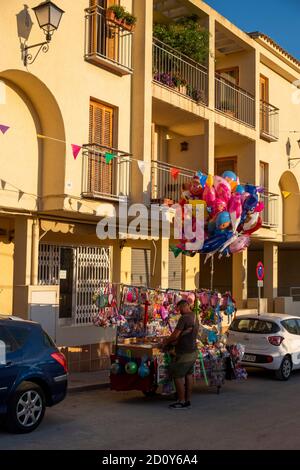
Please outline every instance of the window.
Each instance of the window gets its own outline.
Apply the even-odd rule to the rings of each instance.
[[[14,339],[7,329],[6,327],[0,326],[0,341],[4,342],[5,344],[6,350],[6,354],[9,353],[16,351],[16,350],[18,347]]]
[[[44,343],[47,347],[51,348],[55,348],[56,347],[55,344],[48,334],[44,331],[43,332],[43,337]]]
[[[245,333],[266,334],[271,334],[280,332],[280,327],[275,323],[269,321],[254,319],[244,318],[246,319],[237,319],[233,321],[229,329],[233,331]]]
[[[10,334],[13,336],[17,344],[18,348],[22,348],[26,342],[28,337],[30,333],[30,329],[22,326],[18,326],[12,325],[9,329]]]
[[[234,68],[229,68],[225,69],[217,70],[217,75],[218,73],[221,77],[235,85],[239,86],[239,67],[232,67]]]
[[[215,161],[215,174],[220,175],[220,176],[226,171],[232,171],[237,174],[237,157],[235,156],[233,157],[216,158]]]
[[[298,322],[296,319],[289,319],[281,322],[281,323],[286,330],[291,334],[296,335],[300,335],[300,330]]]
[[[114,109],[108,106],[91,99],[90,104],[89,139],[89,143],[98,145],[89,154],[88,179],[88,187],[90,193],[97,193],[110,195],[113,194],[113,164],[107,164],[105,158],[105,153],[109,151],[113,146]]]

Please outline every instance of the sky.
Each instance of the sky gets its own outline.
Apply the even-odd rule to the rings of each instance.
[[[269,36],[288,52],[300,60],[300,0],[207,0],[203,0],[208,4],[241,29],[247,32],[259,31]]]

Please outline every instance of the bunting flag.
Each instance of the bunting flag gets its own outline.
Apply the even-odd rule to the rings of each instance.
[[[282,191],[282,195],[283,195],[286,200],[292,193],[287,191],[286,191]]]
[[[1,189],[4,190],[5,190],[6,186],[6,181],[5,181],[1,179],[0,181],[1,183]]]
[[[138,160],[137,162],[138,164],[139,169],[142,174],[143,175],[144,175],[146,168],[146,162]]]
[[[18,195],[18,202],[21,200],[25,193],[23,191],[19,190]]]
[[[74,159],[76,160],[80,151],[81,151],[82,147],[78,145],[72,144],[71,143],[72,149],[72,151]]]
[[[180,170],[176,168],[171,168],[170,173],[173,179],[176,180],[177,180],[180,172]]]
[[[108,165],[117,155],[112,153],[107,153],[109,152],[105,153],[105,160]]]
[[[1,130],[2,134],[5,134],[10,128],[11,127],[1,124],[0,125],[0,132]]]

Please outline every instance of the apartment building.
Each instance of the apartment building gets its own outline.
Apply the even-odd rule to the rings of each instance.
[[[178,200],[182,183],[191,179],[197,170],[212,174],[231,169],[237,172],[241,181],[261,185],[266,189],[263,228],[255,234],[249,251],[215,263],[214,285],[223,291],[231,289],[241,309],[254,307],[257,295],[255,267],[259,259],[265,262],[266,276],[263,294],[269,310],[291,311],[297,309],[298,265],[300,260],[299,177],[300,106],[297,102],[297,82],[300,78],[300,62],[263,33],[246,34],[200,0],[121,0],[121,4],[138,18],[135,31],[108,19],[107,9],[118,0],[57,0],[57,6],[66,12],[46,49],[32,48],[24,64],[25,47],[43,42],[45,38],[32,9],[38,4],[31,0],[25,5],[19,0],[0,5],[1,19],[0,37],[4,46],[0,58],[0,125],[10,127],[0,138],[1,175],[0,200],[0,311],[40,320],[60,345],[69,348],[71,370],[91,370],[106,366],[113,332],[94,327],[91,320],[96,310],[92,298],[100,283],[107,282],[191,289],[210,286],[210,270],[200,256],[174,258],[168,247],[173,241],[145,235],[140,239],[98,240],[95,226],[104,217],[109,217],[122,201],[148,204],[166,199]],[[209,33],[209,53],[205,62],[201,64],[153,37],[153,24],[168,24],[193,15]],[[161,79],[162,74],[171,75],[179,70],[185,83],[176,87]],[[169,168],[178,168],[180,172],[176,184],[171,177]],[[75,160],[71,144],[83,147]],[[115,155],[109,165],[106,161],[106,154]],[[137,161],[144,162],[143,172]]]

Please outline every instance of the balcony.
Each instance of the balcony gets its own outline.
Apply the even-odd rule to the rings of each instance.
[[[118,201],[120,198],[129,197],[131,160],[130,159],[131,155],[112,148],[95,144],[89,144],[83,146],[83,167],[82,196],[88,198],[113,200]],[[107,153],[116,155],[110,163],[106,163],[106,155]]]
[[[181,199],[182,189],[182,185],[187,182],[191,180],[195,174],[195,171],[172,165],[167,163],[156,161],[152,161],[151,180],[151,198],[152,202],[156,202],[161,204],[167,201],[170,203],[177,203]],[[172,177],[170,172],[173,167],[180,170],[178,177],[175,181]]]
[[[263,227],[266,228],[277,228],[278,226],[278,212],[279,208],[278,204],[279,200],[279,195],[277,194],[272,193],[268,192],[266,192],[261,195],[261,199],[264,203],[265,204],[265,208],[263,212],[262,213]]]
[[[177,93],[200,104],[208,105],[208,73],[207,68],[198,63],[181,53],[160,41],[154,38],[153,45],[153,81],[158,84],[168,88]]]
[[[218,74],[215,75],[215,109],[244,124],[253,128],[255,127],[255,97],[248,92],[227,80]]]
[[[133,33],[125,29],[122,25],[114,23],[106,17],[106,10],[98,5],[85,10],[85,59],[92,63],[115,73],[121,76],[132,73],[132,41]]]
[[[279,109],[267,102],[261,100],[260,105],[260,132],[261,138],[270,142],[278,141],[279,137]]]

